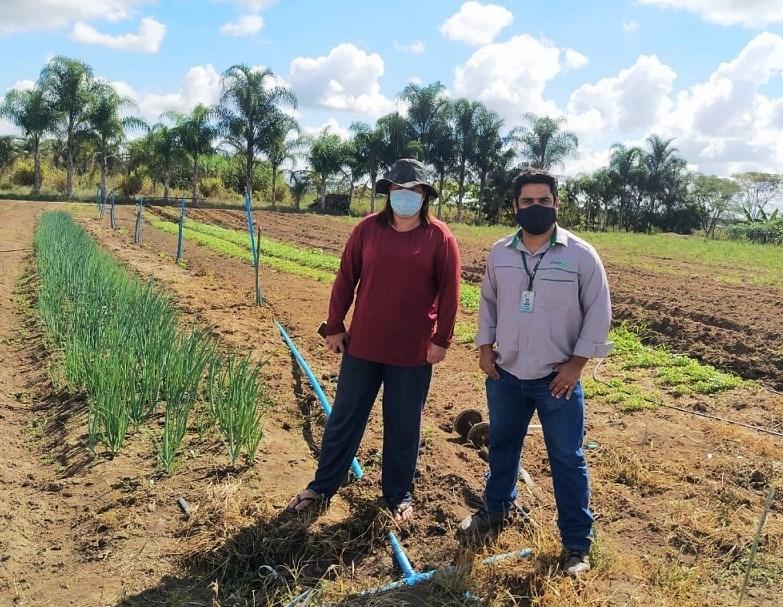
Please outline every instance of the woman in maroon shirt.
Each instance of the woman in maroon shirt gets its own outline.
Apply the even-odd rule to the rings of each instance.
[[[443,361],[452,337],[459,300],[460,262],[456,240],[445,224],[430,217],[428,203],[439,195],[428,180],[425,165],[414,159],[399,159],[377,185],[377,192],[390,195],[384,210],[366,218],[355,227],[345,247],[331,295],[326,331],[326,346],[331,352],[343,354],[333,409],[326,426],[315,479],[289,503],[288,510],[300,512],[325,506],[340,486],[357,451],[379,389],[383,385],[383,414],[384,436],[382,471],[383,496],[396,522],[410,519],[413,515],[411,488],[417,462],[422,412],[430,385],[432,365]],[[346,331],[344,320],[357,292],[350,330]]]

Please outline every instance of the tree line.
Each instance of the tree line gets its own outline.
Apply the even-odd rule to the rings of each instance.
[[[263,189],[273,205],[288,197],[297,209],[308,192],[314,192],[321,207],[325,209],[329,191],[347,194],[349,204],[358,190],[369,199],[370,210],[376,210],[375,184],[397,157],[417,157],[431,168],[441,195],[435,210],[440,217],[445,206],[452,207],[458,222],[469,212],[474,220],[492,223],[510,219],[511,184],[516,173],[529,166],[556,172],[578,154],[579,138],[567,129],[566,119],[524,114],[521,127],[509,128],[501,117],[480,101],[448,98],[443,83],[408,84],[399,95],[401,109],[380,117],[375,123],[354,122],[346,140],[328,128],[314,136],[304,136],[292,113],[298,107],[295,92],[283,85],[271,70],[234,64],[222,73],[220,102],[211,108],[200,104],[187,113],[165,112],[154,125],[134,116],[135,104],[106,81],[95,77],[92,68],[80,60],[59,56],[47,62],[32,89],[10,91],[0,106],[0,114],[18,127],[23,137],[0,137],[0,179],[17,158],[32,159],[32,194],[42,191],[42,159],[65,171],[64,193],[73,196],[75,174],[100,173],[99,185],[105,193],[109,174],[117,177],[126,195],[138,194],[146,180],[168,197],[171,188],[188,189],[194,199],[225,191],[256,195]],[[691,171],[671,140],[652,135],[643,147],[613,146],[607,167],[563,180],[561,217],[566,225],[603,230],[702,232],[714,237],[719,226],[740,219],[756,230],[735,230],[733,234],[747,237],[760,227],[781,221],[770,206],[783,190],[781,175],[747,172],[726,179]]]

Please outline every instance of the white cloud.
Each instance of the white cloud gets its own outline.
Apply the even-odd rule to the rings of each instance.
[[[123,81],[112,81],[110,83],[120,96],[126,97],[132,100],[137,101],[137,95],[134,89],[128,84]]]
[[[130,18],[137,6],[148,4],[150,0],[27,0],[23,1],[3,0],[0,4],[0,35],[23,31],[50,30],[64,27],[75,21],[90,21],[97,20],[120,21]]]
[[[99,32],[92,26],[80,21],[75,24],[70,36],[72,40],[83,43],[101,45],[115,50],[150,53],[157,53],[164,38],[167,30],[166,26],[152,18],[147,17],[141,20],[138,33],[132,35],[131,33],[113,36]]]
[[[595,150],[581,149],[576,157],[567,159],[564,164],[563,171],[564,175],[574,175],[582,173],[591,173],[608,164],[611,152],[609,148]]]
[[[291,62],[289,79],[302,105],[318,106],[338,110],[351,111],[375,117],[392,110],[394,103],[381,93],[379,80],[384,72],[384,60],[376,53],[368,53],[350,43],[343,43],[333,48],[328,55],[314,58],[298,57]]]
[[[639,27],[639,23],[634,20],[630,20],[622,23],[622,28],[624,32],[628,33],[632,33],[637,31]]]
[[[655,124],[671,107],[670,94],[676,75],[673,69],[663,63],[655,56],[646,56],[642,55],[630,68],[621,70],[617,76],[603,79],[596,83],[583,85],[572,93],[567,106],[569,127],[582,136],[611,130],[625,133],[638,129],[646,129]]]
[[[589,64],[589,59],[583,54],[569,48],[563,51],[564,67],[569,70],[576,70]]]
[[[21,91],[33,89],[35,85],[35,82],[31,80],[27,79],[23,79],[15,82],[9,89],[16,89]]]
[[[277,4],[278,0],[233,0],[235,4],[241,7],[245,8],[254,12],[260,12],[267,9],[276,4]]]
[[[18,128],[14,126],[11,122],[5,119],[0,119],[0,136],[11,135],[18,136],[21,134]]]
[[[163,113],[170,110],[182,112],[188,112],[199,103],[207,105],[212,105],[218,102],[220,95],[220,75],[211,64],[195,66],[189,70],[185,76],[182,84],[177,92],[161,94],[155,93],[147,94],[140,97],[135,95],[139,107],[142,113],[150,119],[155,120]]]
[[[474,46],[479,46],[491,43],[503,29],[512,23],[513,15],[510,11],[500,5],[492,4],[482,4],[478,1],[470,0],[462,5],[459,11],[447,19],[440,27],[440,31],[443,36],[450,39],[461,41]]]
[[[329,132],[337,134],[342,140],[346,140],[351,137],[351,133],[349,129],[341,125],[335,117],[331,117],[326,122],[316,126],[306,126],[302,128],[303,134],[315,136],[321,133],[324,129],[328,128]]]
[[[778,0],[640,0],[641,4],[653,5],[667,8],[682,9],[694,12],[707,21],[723,25],[735,25],[739,24],[751,27],[761,27],[771,24],[783,22],[783,2]]]
[[[235,37],[248,36],[258,33],[263,27],[264,23],[263,18],[259,15],[244,15],[236,21],[224,24],[220,29],[221,34]]]
[[[395,50],[412,54],[417,55],[425,54],[426,47],[425,43],[421,40],[417,40],[412,43],[407,45],[401,44],[396,41],[394,41],[393,45]]]
[[[525,112],[553,115],[561,114],[554,103],[544,98],[544,90],[547,83],[565,70],[577,68],[587,63],[587,58],[572,49],[560,49],[546,39],[537,39],[527,34],[512,37],[508,42],[491,44],[478,49],[465,63],[456,68],[453,94],[482,101],[511,123],[518,123]]]
[[[778,171],[783,159],[783,98],[770,98],[758,91],[772,79],[783,77],[783,37],[769,33],[758,34],[743,48],[735,59],[720,64],[707,81],[694,85],[677,95],[673,110],[656,125],[656,131],[667,137],[677,137],[676,143],[687,159],[703,170],[723,174],[750,169]]]
[[[422,85],[423,83],[423,79],[417,76],[412,76],[408,78],[408,82],[415,85]]]

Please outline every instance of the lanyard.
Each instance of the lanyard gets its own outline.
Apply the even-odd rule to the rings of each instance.
[[[524,251],[519,251],[522,257],[523,265],[529,279],[527,291],[533,291],[533,283],[539,267],[544,257],[556,242],[556,234],[554,231],[550,240],[549,245],[545,251],[540,255],[537,262],[533,268],[532,273],[530,270],[527,263],[526,255]]]

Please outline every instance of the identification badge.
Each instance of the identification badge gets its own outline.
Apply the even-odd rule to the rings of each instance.
[[[520,311],[526,313],[531,313],[534,311],[534,307],[535,293],[532,291],[523,291],[521,298],[520,305]]]

